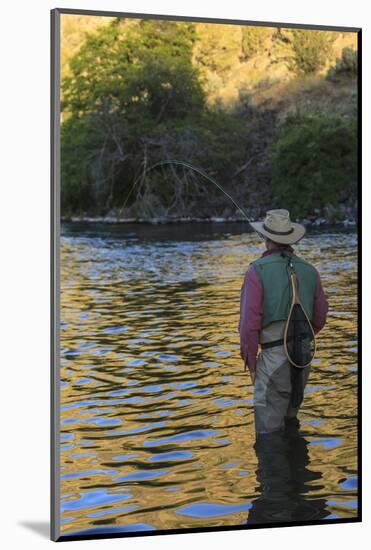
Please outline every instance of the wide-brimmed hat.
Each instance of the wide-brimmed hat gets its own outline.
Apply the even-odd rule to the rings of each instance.
[[[304,235],[306,231],[305,227],[302,224],[291,222],[289,211],[284,209],[274,209],[266,212],[266,219],[262,222],[249,222],[253,229],[265,237],[267,237],[274,242],[280,244],[293,244],[299,241]]]

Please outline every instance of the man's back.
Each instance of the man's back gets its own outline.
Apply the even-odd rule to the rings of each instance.
[[[281,253],[292,253],[297,271],[301,273],[299,280],[300,292],[300,299],[303,295],[303,304],[310,319],[315,333],[319,332],[325,324],[328,310],[328,303],[322,287],[320,276],[316,268],[295,254],[292,246],[284,247],[277,245],[263,252],[260,258],[250,263],[241,288],[240,301],[240,317],[238,325],[240,336],[240,353],[245,365],[249,366],[250,372],[255,371],[260,332],[265,327],[276,320],[283,320],[287,319],[290,290],[288,280],[282,276],[280,285],[271,266],[275,265],[282,261],[280,269],[286,268],[283,258],[280,258]],[[303,283],[306,279],[309,283],[307,287]],[[313,293],[313,282],[315,278],[315,287]]]
[[[298,291],[301,303],[309,319],[312,320],[313,306],[317,281],[317,271],[312,265],[304,260],[289,250],[277,250],[278,253],[263,256],[252,262],[258,274],[263,293],[263,305],[262,328],[274,321],[286,320],[288,316],[291,299],[290,270],[289,262],[291,262],[298,281]]]

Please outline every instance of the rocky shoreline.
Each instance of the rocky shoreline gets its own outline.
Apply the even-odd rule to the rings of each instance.
[[[217,216],[203,217],[182,216],[176,217],[159,217],[145,218],[139,217],[121,218],[113,216],[75,216],[65,217],[61,216],[61,223],[96,223],[115,224],[136,223],[159,224],[186,223],[198,222],[213,223],[221,223],[248,222],[247,218],[234,216],[221,217]],[[295,221],[309,227],[335,226],[352,227],[356,227],[357,223],[356,218],[352,217],[334,221],[324,217],[309,218],[297,219]],[[255,221],[252,217],[250,221]]]

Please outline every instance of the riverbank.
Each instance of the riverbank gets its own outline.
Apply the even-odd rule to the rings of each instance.
[[[134,223],[155,224],[191,223],[195,222],[216,223],[229,223],[234,222],[238,223],[250,221],[241,216],[220,217],[216,216],[204,217],[193,217],[189,216],[179,217],[159,217],[145,218],[139,217],[123,218],[112,216],[73,216],[69,217],[61,217],[61,222],[66,223],[95,223],[118,224]],[[307,218],[301,219],[297,219],[296,222],[301,223],[306,226],[321,227],[330,226],[357,227],[357,222],[355,218],[351,217],[340,220],[335,220],[322,217],[318,217],[311,219]],[[252,218],[251,221],[259,221]]]

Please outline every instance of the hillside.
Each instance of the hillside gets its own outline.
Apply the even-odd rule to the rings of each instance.
[[[357,115],[357,74],[356,59],[357,37],[355,33],[303,31],[281,28],[203,23],[188,25],[172,22],[148,22],[143,28],[141,20],[83,16],[63,14],[61,35],[63,122],[69,143],[65,147],[66,170],[62,175],[66,213],[86,215],[109,215],[119,217],[185,216],[236,215],[234,208],[226,204],[225,198],[189,175],[171,174],[179,181],[156,191],[155,173],[151,185],[143,181],[133,201],[122,209],[122,198],[130,188],[130,173],[133,181],[141,166],[169,157],[181,158],[202,167],[222,184],[254,218],[272,204],[292,204],[293,212],[299,212],[296,203],[291,201],[289,186],[296,185],[299,175],[307,181],[305,217],[323,216],[338,219],[354,217],[356,210],[356,150],[354,121]],[[132,96],[133,128],[128,134],[127,114],[117,111],[115,125],[123,115],[120,133],[124,132],[119,145],[116,137],[113,146],[118,151],[107,154],[106,162],[102,164],[102,151],[91,135],[82,143],[85,126],[77,131],[78,119],[68,122],[75,105],[88,109],[89,95],[96,91],[98,99],[118,93],[109,82],[119,74],[113,67],[123,63],[121,49],[126,42],[137,44],[139,59],[147,40],[156,42],[165,73],[175,81],[166,83],[171,93],[179,86],[177,101],[188,102],[185,92],[188,84],[180,82],[194,71],[195,114],[186,121],[179,111],[178,121],[170,114],[171,96],[162,91],[164,103],[152,121],[149,110],[136,112],[139,97]],[[144,74],[153,81],[137,83],[138,89],[160,85],[160,73],[149,68]],[[192,67],[183,72],[172,73],[171,64],[181,62],[175,51],[181,43],[183,63]],[[120,165],[124,149],[136,151],[129,166]],[[92,162],[90,167],[77,167],[85,154],[96,159],[99,151],[100,160]],[[304,135],[316,145],[312,152],[303,151]],[[294,162],[291,168],[284,161],[295,149]],[[124,72],[130,84],[136,73]],[[82,71],[93,85],[88,89]],[[135,136],[141,126],[147,135]],[[330,163],[336,168],[330,173],[327,168]],[[74,69],[69,63],[75,59]]]
[[[292,31],[288,29],[269,27],[251,27],[254,31],[262,37],[256,46],[257,51],[252,50],[248,56],[243,48],[243,32],[250,27],[237,25],[202,23],[195,23],[197,40],[193,55],[193,62],[200,70],[205,79],[205,89],[210,104],[217,103],[229,108],[239,101],[242,89],[250,92],[257,104],[264,105],[266,101],[274,100],[276,108],[280,103],[280,98],[298,86],[296,77],[286,64],[292,53],[291,37]],[[84,42],[87,34],[92,33],[98,28],[110,24],[114,18],[109,17],[63,14],[61,18],[61,79],[69,72],[69,61]],[[344,47],[357,48],[357,38],[355,33],[341,33],[334,31],[335,41],[324,67],[317,73],[318,78],[324,75],[340,56]],[[314,96],[318,95],[317,78],[304,84],[303,90],[307,95],[313,83]],[[139,24],[140,20],[126,18],[120,21],[125,30]],[[291,81],[296,81],[292,89],[287,84]]]

